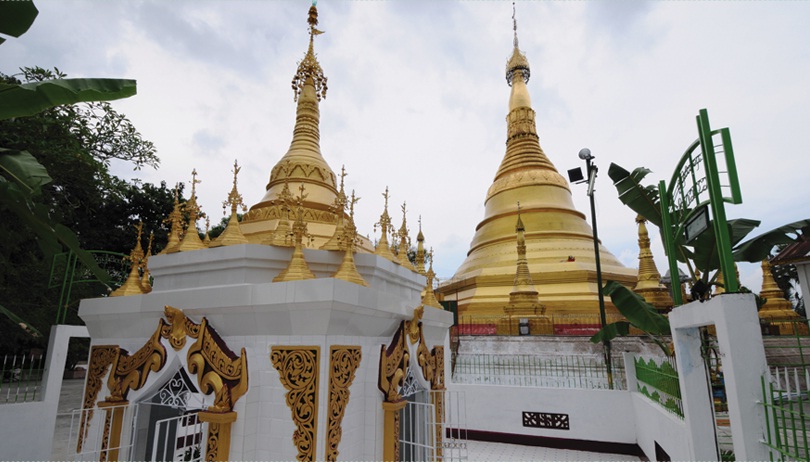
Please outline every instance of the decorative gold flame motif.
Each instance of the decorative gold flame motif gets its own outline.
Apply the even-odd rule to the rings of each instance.
[[[270,359],[274,367],[279,373],[281,383],[288,391],[286,395],[286,403],[291,408],[292,417],[297,429],[293,435],[293,442],[298,451],[297,460],[302,461],[311,461],[316,459],[315,455],[317,435],[318,391],[318,385],[320,346],[272,346]]]
[[[327,436],[325,461],[335,462],[339,454],[338,448],[342,434],[342,421],[350,396],[349,388],[352,384],[361,361],[362,355],[360,346],[342,346],[332,345],[330,349],[330,361],[329,368],[330,372],[329,383],[329,413],[327,421]]]

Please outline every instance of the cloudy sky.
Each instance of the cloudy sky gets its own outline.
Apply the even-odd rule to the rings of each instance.
[[[542,147],[560,172],[582,165],[576,153],[589,146],[601,171],[597,184],[598,225],[603,243],[628,266],[637,267],[637,237],[633,213],[622,206],[606,173],[612,161],[631,170],[642,165],[653,170],[649,180],[668,179],[685,148],[697,138],[695,114],[707,107],[713,127],[730,126],[745,203],[727,207],[727,216],[763,220],[758,232],[810,216],[807,149],[810,144],[810,2],[589,1],[517,2],[519,43],[532,65],[530,88]],[[483,218],[483,199],[504,154],[508,92],[503,70],[512,48],[512,5],[502,1],[321,1],[318,5],[322,35],[316,38],[316,52],[329,81],[328,95],[321,105],[321,149],[334,171],[347,166],[347,187],[360,195],[356,218],[361,233],[371,235],[383,205],[382,191],[389,186],[395,225],[401,223],[399,205],[407,200],[409,226],[414,237],[420,214],[428,245],[435,248],[438,276],[449,278],[465,257],[477,223]],[[290,81],[307,47],[307,1],[174,0],[170,1],[36,0],[40,14],[29,33],[0,45],[0,71],[10,75],[23,66],[58,67],[73,77],[115,77],[137,79],[138,96],[114,103],[159,150],[161,169],[136,172],[124,165],[115,165],[117,175],[152,182],[188,181],[193,167],[202,178],[199,194],[204,210],[216,218],[231,186],[230,168],[235,158],[243,166],[238,185],[249,206],[261,200],[271,168],[290,146],[295,110]],[[762,276],[757,264],[740,267],[743,283],[758,291]],[[587,214],[588,204],[584,185],[572,186],[576,207]],[[667,269],[657,234],[653,232],[658,268]]]

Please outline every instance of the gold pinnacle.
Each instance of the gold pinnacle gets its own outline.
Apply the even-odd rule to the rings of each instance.
[[[196,224],[198,219],[206,216],[201,211],[197,203],[196,194],[196,184],[201,183],[201,180],[197,180],[197,173],[195,168],[192,172],[192,191],[189,199],[186,203],[185,208],[189,216],[188,228],[185,235],[180,243],[177,247],[177,251],[190,251],[203,249],[207,247],[200,238],[197,231]]]
[[[209,246],[215,247],[239,244],[247,244],[248,242],[241,230],[239,223],[237,211],[240,205],[243,212],[247,211],[247,208],[243,201],[243,197],[239,194],[237,186],[237,176],[241,169],[235,159],[233,167],[233,186],[231,191],[228,196],[227,200],[223,202],[223,214],[229,204],[231,208],[231,214],[225,229]]]
[[[300,194],[297,200],[297,216],[293,226],[293,233],[295,245],[290,263],[280,274],[273,279],[273,282],[283,282],[310,279],[316,278],[310,270],[304,258],[302,247],[302,243],[304,236],[311,237],[307,231],[307,225],[303,218],[303,199],[308,196],[304,192],[305,188],[303,184],[299,188]]]
[[[120,296],[138,295],[146,293],[141,283],[141,279],[139,270],[142,261],[144,257],[144,253],[141,244],[143,223],[141,222],[134,227],[137,229],[137,238],[135,246],[132,250],[128,258],[131,264],[129,274],[124,284],[110,294],[111,297]]]
[[[399,232],[400,244],[399,242],[398,262],[404,267],[412,271],[416,271],[408,257],[408,252],[410,245],[410,239],[408,233],[406,218],[406,202],[403,202],[401,208],[403,216],[402,223]]]
[[[384,211],[380,218],[379,222],[374,224],[375,231],[378,224],[381,230],[381,237],[376,247],[375,254],[387,259],[393,262],[398,263],[390,248],[387,235],[391,226],[391,220],[388,211],[388,205],[389,191],[387,185],[384,194],[382,194],[385,200]]]
[[[424,290],[424,294],[422,298],[422,304],[428,306],[436,307],[442,309],[441,305],[436,298],[433,288],[433,282],[435,277],[435,273],[432,268],[433,254],[433,250],[431,247],[429,254],[428,253],[430,262],[428,271],[426,273],[426,285]]]

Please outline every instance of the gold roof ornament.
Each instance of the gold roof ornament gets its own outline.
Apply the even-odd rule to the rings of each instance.
[[[192,188],[191,195],[185,205],[185,210],[188,214],[189,218],[188,227],[184,236],[177,248],[177,251],[192,251],[206,248],[206,246],[200,238],[196,226],[197,220],[205,215],[201,213],[201,209],[197,203],[196,192],[196,184],[201,183],[201,180],[197,180],[197,173],[195,168],[192,172]]]
[[[292,141],[287,152],[272,169],[264,196],[258,203],[254,204],[243,218],[241,225],[242,233],[252,242],[267,242],[273,228],[282,215],[281,205],[277,200],[283,189],[285,182],[289,181],[293,190],[305,183],[310,196],[303,205],[306,220],[317,245],[321,245],[332,237],[338,222],[338,215],[331,209],[338,195],[336,175],[321,154],[319,124],[320,118],[319,103],[326,96],[327,80],[314,52],[314,37],[323,32],[315,28],[318,23],[318,9],[313,5],[309,10],[308,20],[310,37],[308,50],[300,63],[291,83],[297,103],[295,124]]]
[[[526,258],[528,267],[544,293],[543,302],[551,313],[591,314],[600,312],[592,227],[585,220],[585,215],[576,209],[568,182],[559,172],[541,147],[535,120],[536,116],[527,87],[529,65],[515,40],[506,71],[507,83],[511,83],[508,111],[505,153],[486,194],[483,217],[476,228],[466,258],[452,277],[438,287],[437,292],[447,299],[457,299],[459,315],[488,317],[502,315],[504,306],[509,303],[515,273],[514,232],[518,200],[521,205],[521,220],[530,231],[525,233]],[[636,269],[627,268],[602,245],[600,259],[604,278],[630,286],[637,282]],[[616,309],[608,299],[606,309],[615,314]],[[554,286],[546,294],[540,284]],[[512,19],[513,31],[516,37],[516,20]]]
[[[337,225],[334,233],[330,240],[323,244],[319,249],[326,250],[342,250],[343,248],[340,241],[344,236],[345,211],[347,203],[347,199],[344,188],[344,180],[346,175],[345,164],[341,169],[341,173],[340,188],[337,196],[331,208],[337,217]]]
[[[391,219],[388,213],[388,205],[389,193],[387,185],[383,196],[385,201],[384,210],[378,222],[374,224],[374,231],[379,226],[381,230],[381,237],[377,245],[374,253],[393,262],[398,263],[396,258],[390,248],[388,241],[388,234],[392,228]]]
[[[399,240],[398,261],[404,267],[412,271],[416,271],[408,257],[408,253],[411,243],[407,227],[406,216],[406,204],[404,201],[401,207],[403,216],[402,223],[398,233]]]
[[[179,185],[176,183],[174,191],[174,206],[167,219],[164,220],[165,223],[170,225],[170,232],[167,244],[159,254],[164,254],[177,252],[177,248],[183,236],[183,218],[182,207],[179,202]]]
[[[646,220],[642,215],[637,215],[636,222],[638,226],[639,262],[638,281],[633,290],[635,292],[643,297],[649,303],[660,310],[666,310],[673,307],[673,302],[669,290],[661,282],[661,276],[656,266],[650,245],[651,243],[646,225]]]
[[[141,277],[140,281],[143,293],[150,293],[152,290],[151,280],[151,276],[150,272],[148,268],[148,260],[152,253],[152,249],[154,238],[154,233],[152,230],[150,233],[147,250],[140,264],[139,268],[141,273]]]
[[[233,166],[233,186],[228,196],[227,200],[223,202],[223,215],[226,211],[226,207],[230,206],[231,215],[228,223],[220,236],[217,237],[210,245],[210,247],[215,247],[249,243],[240,229],[237,210],[241,207],[242,211],[246,212],[247,208],[243,201],[243,199],[237,188],[237,176],[241,169],[235,159]]]
[[[307,225],[303,218],[303,201],[307,196],[304,192],[305,188],[303,184],[299,187],[300,193],[297,199],[296,219],[293,225],[292,230],[294,241],[294,248],[291,260],[287,267],[277,276],[273,280],[273,282],[284,282],[309,279],[314,279],[315,277],[308,267],[303,254],[303,237],[312,238],[307,231]]]
[[[426,273],[426,284],[421,302],[423,305],[443,309],[441,305],[438,301],[434,293],[433,284],[435,277],[435,273],[432,268],[433,256],[433,249],[431,248],[428,255],[429,259],[429,268]]]
[[[358,240],[357,230],[354,221],[354,205],[361,198],[357,198],[352,190],[352,195],[349,201],[350,207],[350,217],[344,227],[344,232],[341,244],[345,251],[344,259],[333,277],[364,286],[368,287],[367,283],[362,276],[357,270],[353,256]]]
[[[141,245],[142,232],[143,228],[143,223],[141,222],[135,226],[137,233],[136,244],[127,258],[130,262],[130,272],[124,284],[110,294],[111,297],[136,295],[140,295],[145,293],[141,282],[141,278],[139,270],[141,263],[144,258],[144,252]]]
[[[419,231],[417,237],[417,249],[415,259],[415,267],[417,272],[422,275],[426,275],[425,266],[425,254],[424,243],[425,239],[422,231],[422,227],[421,214],[418,219],[419,227]]]
[[[539,294],[534,285],[528,265],[526,250],[525,233],[525,226],[521,218],[520,209],[520,204],[518,201],[517,206],[517,221],[515,226],[517,255],[515,278],[512,291],[510,293],[509,304],[504,307],[505,314],[537,314],[538,308],[541,315],[545,311],[540,303]]]
[[[767,258],[762,261],[762,267],[763,276],[762,291],[758,294],[762,298],[767,300],[758,313],[760,318],[795,318],[800,316],[793,310],[793,304],[784,297],[784,292],[780,289],[773,276],[772,267]]]
[[[264,244],[286,247],[294,247],[294,242],[292,238],[293,234],[290,222],[290,214],[294,200],[293,196],[289,188],[289,183],[286,179],[282,190],[278,197],[274,202],[278,203],[280,216],[275,229],[268,239],[262,242]]]
[[[210,230],[210,218],[207,216],[205,216],[205,220],[206,226],[203,241],[206,247],[210,247],[211,241],[212,241],[209,234]]]

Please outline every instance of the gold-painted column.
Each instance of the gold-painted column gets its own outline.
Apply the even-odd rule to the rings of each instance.
[[[383,461],[388,462],[396,462],[400,460],[400,446],[399,442],[400,436],[400,411],[406,406],[407,402],[405,399],[395,402],[383,402],[382,405],[384,412],[384,430],[383,453]]]
[[[233,411],[225,412],[220,412],[200,411],[197,416],[201,422],[208,422],[208,427],[205,460],[211,462],[228,461],[229,457],[231,430],[232,423],[237,420],[237,413]]]
[[[98,407],[105,410],[105,420],[99,462],[117,461],[119,457],[119,451],[121,443],[121,436],[124,411],[129,403],[126,401],[108,401],[106,400],[98,403]]]

